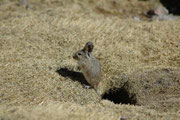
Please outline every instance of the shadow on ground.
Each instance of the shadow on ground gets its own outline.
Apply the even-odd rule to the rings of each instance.
[[[59,75],[60,75],[64,77],[67,77],[74,81],[78,81],[79,82],[83,85],[89,85],[85,79],[85,78],[82,73],[73,71],[68,69],[69,68],[61,68],[56,71]]]

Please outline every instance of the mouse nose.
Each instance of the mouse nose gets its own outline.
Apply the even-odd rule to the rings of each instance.
[[[77,60],[78,58],[76,54],[74,54],[73,57],[73,59]]]

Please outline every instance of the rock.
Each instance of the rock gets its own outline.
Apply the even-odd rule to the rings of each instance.
[[[171,14],[169,14],[169,12],[166,8],[162,6],[157,6],[159,7],[156,7],[150,10],[146,13],[146,16],[150,18],[151,21],[157,20],[161,21],[166,20],[174,20],[177,18]]]

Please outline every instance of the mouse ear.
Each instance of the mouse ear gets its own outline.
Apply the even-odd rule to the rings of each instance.
[[[83,50],[86,52],[92,52],[92,51],[94,47],[93,43],[91,42],[87,42]]]

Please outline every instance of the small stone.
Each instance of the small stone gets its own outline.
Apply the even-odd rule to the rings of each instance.
[[[127,120],[128,118],[129,117],[123,116],[121,116],[120,120]]]
[[[175,47],[180,48],[180,43],[175,45],[177,46]]]
[[[134,16],[133,18],[134,20],[139,22],[140,20],[141,19],[137,16]]]

